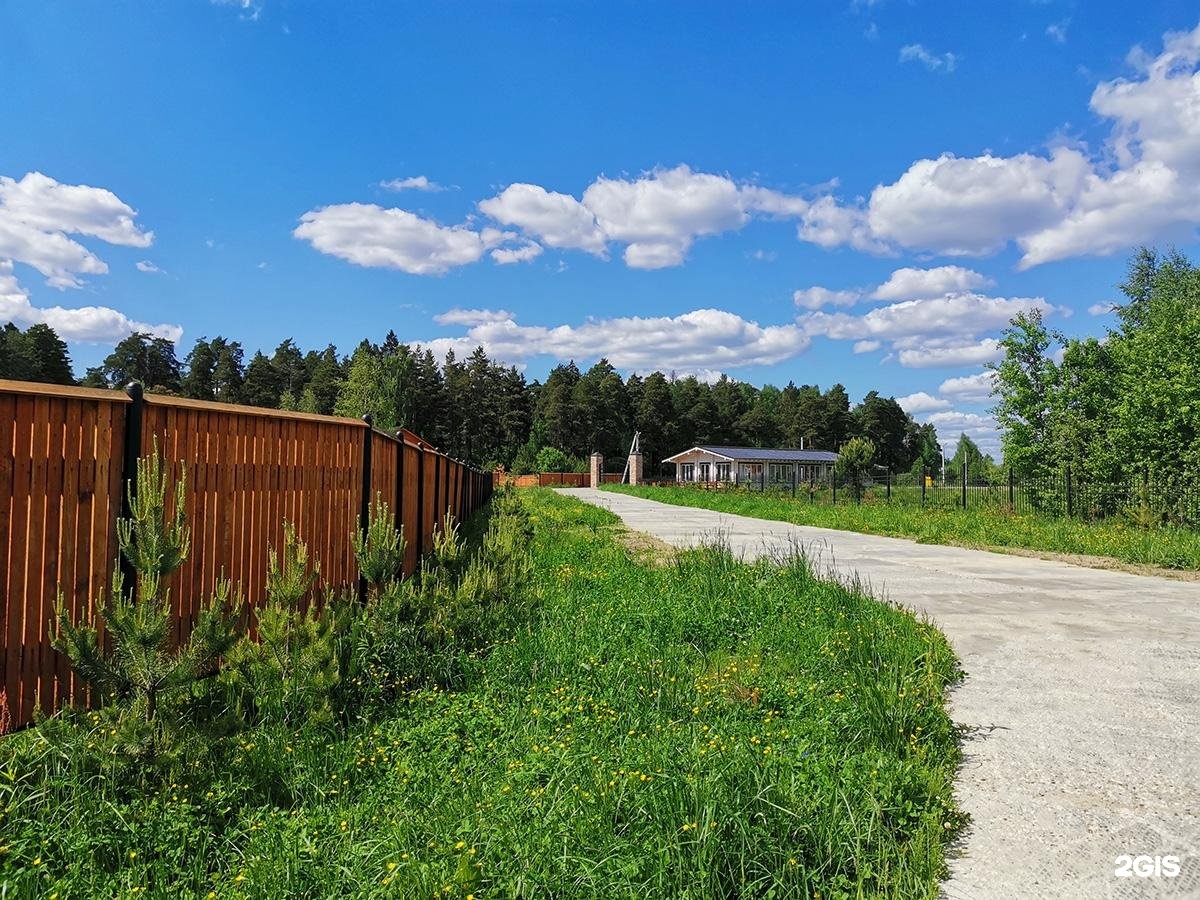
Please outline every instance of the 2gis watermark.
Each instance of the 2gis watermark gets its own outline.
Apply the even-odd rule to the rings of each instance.
[[[1114,872],[1115,877],[1160,878],[1174,878],[1180,874],[1180,860],[1178,856],[1170,855],[1156,856],[1124,854],[1115,858],[1116,866]]]

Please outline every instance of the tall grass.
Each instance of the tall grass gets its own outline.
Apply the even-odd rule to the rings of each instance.
[[[1200,531],[1170,526],[1142,527],[1117,519],[1091,523],[1070,519],[1010,513],[1001,508],[952,508],[881,502],[832,506],[810,503],[807,498],[733,490],[709,492],[688,487],[663,487],[612,485],[603,488],[668,503],[791,523],[873,534],[909,538],[925,543],[984,548],[1019,548],[1065,554],[1106,557],[1125,562],[1179,570],[1200,570]]]
[[[943,707],[943,690],[957,675],[954,656],[936,629],[851,589],[816,579],[801,558],[742,565],[717,546],[682,554],[664,566],[640,561],[617,540],[614,516],[546,491],[523,495],[534,537],[527,547],[539,598],[489,652],[463,655],[454,691],[436,684],[400,693],[374,717],[340,731],[262,726],[240,734],[222,765],[195,759],[191,775],[134,793],[82,771],[31,730],[0,743],[0,890],[8,896],[427,897],[935,897],[945,844],[962,822],[950,792],[958,755],[955,730]]]

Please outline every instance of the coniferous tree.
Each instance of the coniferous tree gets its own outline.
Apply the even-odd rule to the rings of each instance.
[[[95,690],[103,705],[104,726],[96,733],[110,754],[138,762],[172,761],[179,752],[183,723],[198,724],[191,689],[236,642],[237,601],[232,601],[229,581],[219,581],[211,599],[200,610],[188,640],[178,649],[172,647],[172,603],[164,580],[187,559],[191,538],[186,523],[186,483],[182,463],[171,506],[167,506],[167,478],[156,449],[150,457],[138,459],[136,492],[129,486],[130,517],[118,520],[119,551],[135,572],[135,585],[126,585],[120,564],[115,566],[111,590],[98,604],[97,622],[76,624],[60,601],[54,646],[68,657],[77,674]],[[100,638],[98,623],[102,621],[108,647]]]

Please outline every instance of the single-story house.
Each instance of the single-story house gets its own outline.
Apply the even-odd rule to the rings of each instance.
[[[713,482],[752,483],[793,483],[801,484],[811,481],[827,480],[838,455],[830,451],[795,449],[777,449],[717,446],[697,446],[662,460],[676,465],[676,481],[706,483]]]

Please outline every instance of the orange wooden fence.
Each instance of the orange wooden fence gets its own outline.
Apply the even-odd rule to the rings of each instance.
[[[358,571],[350,540],[368,501],[379,495],[388,503],[408,542],[404,573],[412,574],[446,512],[464,520],[491,497],[492,477],[444,455],[407,430],[391,436],[363,421],[157,396],[0,380],[0,682],[15,727],[31,722],[36,706],[47,712],[85,697],[65,658],[49,645],[58,595],[76,620],[90,617],[111,580],[117,552],[116,521],[122,510],[124,486],[138,454],[149,454],[156,445],[173,478],[186,471],[191,554],[169,582],[177,642],[185,639],[220,576],[231,578],[249,605],[264,600],[268,547],[282,545],[284,520],[292,522],[321,568],[321,586],[341,590],[358,588]]]

